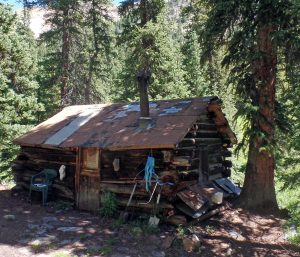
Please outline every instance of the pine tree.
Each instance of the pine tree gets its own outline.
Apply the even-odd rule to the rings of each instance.
[[[10,8],[0,3],[0,54],[1,58],[0,67],[0,139],[0,180],[9,175],[10,166],[10,162],[15,158],[15,154],[17,149],[12,142],[14,138],[23,133],[31,126],[35,123],[35,118],[38,112],[43,110],[42,106],[37,101],[37,93],[38,85],[35,78],[37,69],[36,65],[37,57],[35,41],[31,32],[25,27],[20,22]]]
[[[67,105],[74,104],[84,104],[104,102],[108,99],[110,88],[115,75],[113,67],[113,51],[115,42],[113,21],[109,15],[109,8],[111,8],[111,0],[79,0],[75,1],[63,0],[49,1],[45,0],[41,0],[36,3],[51,11],[47,16],[47,23],[50,28],[47,32],[43,33],[40,39],[41,46],[40,73],[40,84],[48,90],[40,94],[42,101],[45,101],[50,115],[58,109]],[[57,103],[57,91],[60,90],[60,104]]]
[[[207,17],[204,23],[197,22],[197,17],[194,19],[198,24],[201,41],[204,48],[202,55],[207,61],[217,49],[225,48],[225,53],[222,64],[231,72],[227,83],[235,86],[236,92],[240,100],[237,104],[238,114],[243,115],[245,121],[249,121],[244,138],[249,140],[249,147],[245,181],[240,200],[241,204],[249,208],[277,208],[274,183],[274,175],[275,167],[274,150],[276,141],[275,134],[276,121],[278,113],[276,109],[276,96],[278,68],[281,63],[288,63],[288,58],[279,58],[280,51],[292,54],[299,50],[299,40],[295,35],[299,30],[299,6],[296,6],[296,1],[279,1],[262,0],[254,2],[249,0],[243,1],[232,0],[198,1],[194,0],[194,7],[199,9],[204,8],[208,11]]]
[[[166,9],[165,2],[161,0],[143,0],[138,3],[134,3],[131,1],[124,1],[121,6],[120,11],[123,20],[121,42],[125,47],[127,55],[125,62],[125,70],[123,71],[120,88],[124,86],[124,90],[120,99],[135,99],[137,94],[136,80],[136,76],[139,71],[150,69],[152,74],[150,83],[149,92],[151,98],[156,99],[165,98],[184,97],[189,94],[184,78],[184,72],[182,68],[182,56],[180,50],[180,45],[172,39],[168,22],[166,18]]]

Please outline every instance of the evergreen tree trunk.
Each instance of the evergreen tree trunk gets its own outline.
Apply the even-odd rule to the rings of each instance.
[[[245,181],[240,200],[241,205],[249,209],[259,208],[278,209],[275,192],[274,177],[275,162],[272,150],[272,145],[274,141],[275,113],[275,94],[276,76],[277,56],[276,47],[270,36],[275,29],[273,24],[260,24],[257,35],[258,51],[259,58],[253,64],[255,83],[251,96],[254,105],[258,106],[258,110],[252,121],[252,130],[254,133],[250,136],[250,140],[248,158]]]
[[[62,108],[68,105],[69,104],[68,89],[69,76],[70,48],[70,43],[69,22],[69,8],[67,5],[63,10],[63,33],[62,38],[63,36],[62,53],[62,62],[61,89],[61,106]]]

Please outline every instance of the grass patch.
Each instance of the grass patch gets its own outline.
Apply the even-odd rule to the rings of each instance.
[[[107,218],[110,217],[115,217],[117,213],[117,200],[115,194],[110,192],[105,192],[101,195],[100,200],[101,207],[100,210],[100,215]]]
[[[286,187],[283,181],[276,180],[277,198],[280,209],[287,209],[289,214],[289,218],[285,224],[284,223],[284,228],[286,232],[288,237],[288,241],[293,244],[299,245],[300,243],[300,188],[298,187]],[[294,226],[297,232],[289,236],[289,231],[292,226]]]

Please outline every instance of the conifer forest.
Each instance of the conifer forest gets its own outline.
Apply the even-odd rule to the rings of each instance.
[[[143,69],[151,72],[149,83],[149,100],[180,99],[209,96],[216,96],[222,99],[222,106],[231,127],[237,137],[238,143],[233,147],[231,179],[241,187],[241,193],[235,202],[237,207],[252,211],[262,211],[268,214],[285,211],[286,215],[285,227],[295,226],[295,231],[289,242],[300,245],[300,34],[300,0],[125,0],[117,2],[110,0],[22,0],[22,8],[16,10],[4,0],[0,4],[0,183],[14,183],[11,166],[20,148],[12,142],[18,137],[68,106],[93,104],[139,102],[137,75]],[[37,34],[30,29],[33,13],[43,10],[43,29]]]

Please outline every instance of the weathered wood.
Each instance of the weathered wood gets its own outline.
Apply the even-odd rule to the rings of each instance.
[[[148,204],[143,204],[146,203],[148,201],[148,197],[147,199],[141,199],[143,200],[132,199],[131,203],[130,203],[129,207],[135,207],[140,208],[149,209],[153,210],[153,208],[156,208],[156,204],[154,200],[154,199]],[[174,209],[174,206],[170,203],[164,200],[161,200],[157,207],[159,209]],[[119,206],[126,207],[126,206],[128,202],[128,198],[119,198],[118,196],[117,201],[117,203]]]
[[[181,215],[173,215],[165,219],[165,222],[172,225],[185,225],[187,224],[187,220],[185,216]]]
[[[185,157],[181,156],[183,157],[178,156],[177,158],[177,156],[170,162],[174,165],[181,166],[191,166],[191,158],[189,157]]]
[[[100,205],[100,178],[86,176],[80,175],[80,180],[78,196],[78,208],[84,210],[92,211],[96,211],[99,209]]]
[[[100,190],[103,192],[112,192],[118,194],[124,194],[129,195],[132,193],[133,187],[135,185],[129,184],[122,185],[118,184],[106,183],[101,182],[100,185]],[[143,196],[149,196],[149,194],[150,193],[146,192],[145,186],[137,186],[136,191],[135,189],[134,195]]]
[[[197,223],[205,220],[225,210],[226,210],[227,207],[223,206],[220,207],[210,211],[196,219],[193,220],[189,222],[189,225],[193,225],[197,224]]]

